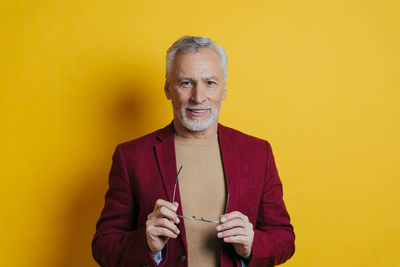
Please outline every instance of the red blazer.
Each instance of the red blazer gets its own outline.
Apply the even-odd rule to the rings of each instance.
[[[157,199],[172,200],[175,177],[177,172],[176,165],[173,126],[169,126],[140,138],[118,145],[115,151],[109,179],[109,188],[105,197],[105,206],[98,221],[92,245],[93,257],[102,266],[157,266],[150,253],[146,242],[145,225],[148,214],[152,212]],[[252,257],[249,266],[273,266],[284,262],[291,257],[294,252],[294,232],[282,198],[282,185],[275,164],[271,148],[268,142],[242,133],[218,124],[218,136],[224,172],[229,177],[231,185],[228,212],[237,210],[247,215],[254,228],[254,235]],[[183,220],[177,225],[181,233],[176,239],[170,239],[163,251],[163,259],[159,266],[187,266],[187,247],[184,224]],[[241,266],[239,258],[235,253],[232,245],[224,243],[221,252],[221,266]],[[175,200],[180,203],[179,189]],[[182,212],[180,204],[177,212]]]

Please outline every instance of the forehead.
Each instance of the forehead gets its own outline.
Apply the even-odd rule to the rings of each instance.
[[[192,52],[193,51],[183,52],[179,53],[175,58],[173,66],[173,73],[178,74],[189,75],[204,74],[223,75],[223,72],[220,57],[212,48],[204,47]]]

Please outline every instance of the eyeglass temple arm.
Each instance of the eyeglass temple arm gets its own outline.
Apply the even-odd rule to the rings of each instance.
[[[184,165],[181,165],[177,173],[175,182],[174,187],[173,196],[172,203],[174,203],[176,191],[177,182],[178,178],[178,176],[183,166]]]

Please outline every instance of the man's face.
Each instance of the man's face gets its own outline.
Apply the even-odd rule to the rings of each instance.
[[[167,98],[172,101],[174,116],[174,125],[179,134],[183,134],[187,137],[194,137],[198,136],[209,137],[216,134],[220,107],[226,94],[226,87],[223,70],[221,64],[218,54],[210,48],[201,48],[195,52],[184,52],[177,55],[174,60],[168,80],[166,82],[165,91]]]

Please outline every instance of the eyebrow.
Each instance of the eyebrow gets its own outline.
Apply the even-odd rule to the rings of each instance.
[[[189,77],[183,76],[182,77],[178,77],[178,81],[182,81],[186,80],[195,81],[194,79]],[[209,76],[211,77],[206,77],[201,80],[215,80],[219,81],[219,78],[216,76]]]
[[[205,77],[205,80],[215,80],[219,81],[219,78],[216,76],[211,76],[209,77]]]
[[[178,77],[178,81],[182,81],[187,80],[193,81],[195,80],[189,77],[183,76],[182,77]]]

